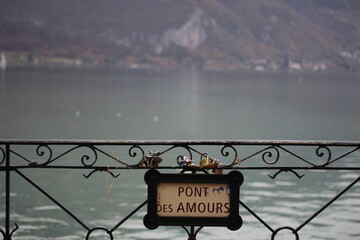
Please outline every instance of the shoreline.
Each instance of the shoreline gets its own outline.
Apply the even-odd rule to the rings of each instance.
[[[342,69],[311,70],[309,69],[265,69],[260,70],[249,68],[198,68],[189,66],[167,67],[160,66],[154,65],[149,66],[149,65],[144,66],[138,63],[136,66],[121,66],[113,64],[100,64],[96,65],[88,64],[77,65],[61,64],[38,64],[30,63],[26,64],[22,63],[18,63],[16,64],[10,64],[5,67],[7,68],[0,69],[0,72],[6,72],[7,70],[20,69],[61,69],[84,70],[114,70],[145,71],[191,71],[214,72],[237,72],[260,73],[287,73],[291,74],[302,73],[343,73],[356,74],[360,71],[349,71]]]
[[[231,72],[241,71],[250,72],[301,72],[338,72],[342,73],[346,72],[353,73],[359,72],[359,66],[354,63],[350,64],[346,62],[338,62],[334,60],[302,61],[294,61],[290,60],[284,63],[277,60],[255,59],[240,62],[225,62],[208,59],[204,59],[201,63],[197,63],[190,61],[186,63],[176,61],[173,57],[149,57],[142,61],[138,61],[138,59],[130,57],[116,60],[110,60],[96,55],[86,59],[66,56],[51,56],[35,54],[30,52],[22,52],[0,51],[3,56],[2,62],[6,62],[1,68],[1,70],[8,68],[62,68],[85,69],[115,69],[146,70],[191,70],[208,71]]]

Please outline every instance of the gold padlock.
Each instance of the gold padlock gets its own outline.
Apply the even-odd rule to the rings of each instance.
[[[206,168],[210,165],[210,161],[209,157],[205,157],[207,158],[203,158],[200,162],[200,168]]]

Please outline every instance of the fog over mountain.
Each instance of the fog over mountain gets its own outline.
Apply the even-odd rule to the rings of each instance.
[[[83,63],[108,64],[125,67],[133,66],[184,67],[192,67],[210,69],[255,69],[259,70],[288,68],[317,70],[328,69],[359,70],[360,60],[360,1],[356,0],[192,0],[85,0],[0,0],[0,52],[27,52],[35,56],[51,56],[77,59]]]

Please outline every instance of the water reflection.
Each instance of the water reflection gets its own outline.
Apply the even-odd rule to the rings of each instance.
[[[5,71],[0,71],[0,90],[1,94],[4,94],[5,89],[5,85],[6,73]]]
[[[347,76],[336,79],[330,75],[303,75],[304,82],[299,83],[293,75],[276,73],[272,74],[230,73],[222,74],[218,73],[190,71],[176,72],[154,72],[150,73],[133,72],[51,71],[20,70],[15,72],[7,70],[7,82],[2,81],[1,116],[7,122],[13,122],[17,127],[10,131],[6,125],[1,125],[0,129],[6,138],[57,138],[146,139],[297,139],[358,140],[360,137],[359,120],[360,83],[353,78]],[[25,119],[27,124],[21,124]]]
[[[302,82],[297,74],[229,73],[187,71],[173,72],[108,72],[104,71],[10,70],[1,73],[0,92],[0,116],[2,120],[0,130],[2,138],[127,139],[311,139],[326,140],[360,140],[360,84],[356,75],[302,74]],[[246,181],[241,189],[241,199],[249,207],[256,212],[274,229],[285,226],[297,227],[358,176],[355,171],[330,172],[308,172],[300,181],[291,172],[280,173],[275,180],[268,178],[276,172],[244,171]],[[114,180],[105,173],[97,173],[86,179],[77,171],[37,170],[26,172],[35,182],[48,191],[90,227],[98,226],[113,227],[146,199],[146,190],[143,180],[144,172],[120,171],[120,177]],[[14,173],[12,181],[11,205],[17,207],[12,210],[12,225],[16,222],[20,227],[13,239],[85,239],[86,232],[84,228]],[[301,239],[357,239],[360,235],[358,228],[360,212],[360,188],[356,186],[298,232]],[[147,209],[143,208],[114,232],[114,239],[185,239],[187,234],[181,227],[161,227],[153,231],[146,230],[141,221]],[[198,234],[198,239],[270,239],[271,232],[244,209],[239,209],[245,224],[239,231],[233,232],[220,228],[205,228]],[[348,159],[347,167],[358,167],[358,154]],[[121,159],[129,153],[115,147],[111,153]],[[93,232],[92,238],[108,239],[105,232]],[[0,221],[4,222],[4,201],[1,200]],[[241,148],[238,155],[247,156],[247,149]],[[68,163],[79,158],[75,155],[63,162]],[[314,152],[305,153],[307,158],[314,159]],[[214,153],[215,157],[224,161],[229,160]],[[0,192],[4,192],[4,184],[0,182]],[[113,188],[107,193],[107,188],[111,183]]]

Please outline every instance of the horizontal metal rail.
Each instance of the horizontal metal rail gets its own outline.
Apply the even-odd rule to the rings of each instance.
[[[194,173],[201,172],[208,173],[226,170],[246,170],[259,171],[276,170],[275,174],[268,176],[274,180],[280,173],[287,172],[292,174],[299,179],[303,177],[299,172],[305,170],[311,171],[326,170],[334,171],[345,170],[360,171],[360,164],[347,166],[346,160],[350,158],[354,161],[360,161],[360,141],[334,141],[272,140],[161,140],[154,141],[143,140],[0,140],[0,173],[5,172],[5,222],[0,224],[0,232],[4,240],[11,240],[17,229],[22,228],[15,223],[15,228],[10,228],[11,217],[10,190],[11,174],[17,174],[64,211],[87,231],[85,239],[89,239],[94,231],[105,231],[109,239],[113,239],[113,232],[143,207],[148,202],[146,200],[120,221],[111,228],[89,226],[60,202],[39,186],[28,176],[24,174],[23,169],[60,169],[89,171],[83,177],[88,178],[98,172],[105,172],[115,178],[119,177],[118,170],[134,170],[155,168],[162,169],[179,169],[179,174],[188,171]],[[300,239],[299,231],[341,196],[360,181],[359,176],[297,228],[286,226],[274,229],[244,202],[239,199],[239,204],[252,215],[271,232],[270,239],[275,240],[277,233],[283,230],[290,230],[294,235],[294,239]],[[196,239],[197,233],[204,227],[182,226],[185,230],[189,239]],[[121,151],[122,157],[117,157],[110,149],[117,148]],[[71,160],[64,164],[63,160]]]
[[[18,140],[10,139],[4,139],[0,140],[0,144],[33,145],[41,144],[58,145],[71,145],[75,144],[86,145],[277,145],[310,146],[360,146],[360,141],[322,141],[300,140],[58,140],[36,139],[26,140],[16,139]]]

